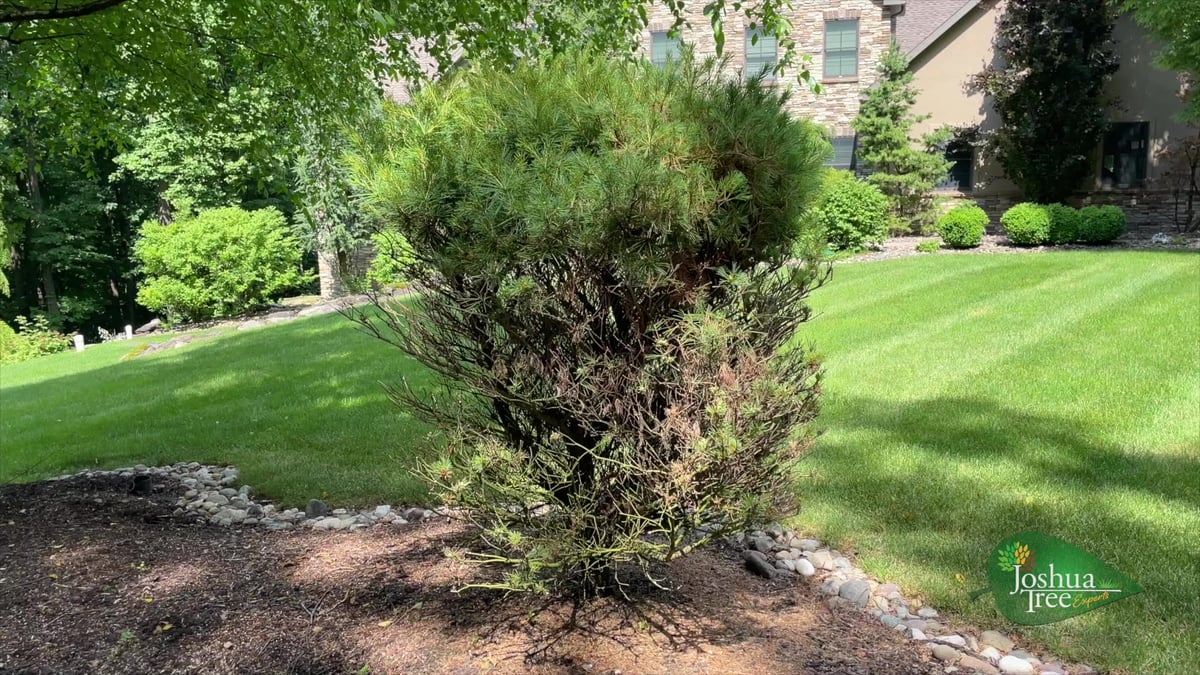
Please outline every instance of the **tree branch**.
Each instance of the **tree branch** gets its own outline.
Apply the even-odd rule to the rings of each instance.
[[[57,1],[53,7],[38,9],[19,9],[0,12],[0,24],[14,24],[45,20],[58,20],[82,17],[103,11],[124,3],[130,0],[93,0],[82,4],[65,7],[59,7]]]

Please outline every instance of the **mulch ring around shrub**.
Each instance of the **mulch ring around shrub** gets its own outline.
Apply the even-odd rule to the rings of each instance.
[[[355,532],[292,531],[271,532],[253,528],[222,528],[181,522],[171,515],[181,491],[169,488],[141,498],[129,494],[128,480],[108,476],[0,486],[0,672],[7,673],[524,673],[722,673],[909,674],[941,672],[923,650],[864,615],[831,612],[815,591],[789,581],[767,581],[745,574],[735,553],[713,546],[670,565],[675,594],[641,587],[630,602],[604,599],[581,604],[481,590],[453,591],[467,581],[486,581],[486,570],[449,561],[442,551],[470,543],[465,527],[446,519],[405,526],[378,526]]]

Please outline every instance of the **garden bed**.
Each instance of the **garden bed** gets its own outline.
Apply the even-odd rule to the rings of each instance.
[[[0,643],[0,671],[25,673],[292,672],[319,673],[454,673],[771,672],[912,674],[940,672],[924,651],[864,616],[831,612],[816,591],[784,581],[768,582],[747,575],[733,553],[711,547],[672,565],[676,594],[644,588],[632,603],[600,600],[580,606],[484,591],[453,592],[461,583],[479,579],[480,570],[447,561],[442,548],[465,543],[463,526],[448,521],[347,532],[277,532],[186,524],[172,517],[179,489],[163,489],[146,498],[128,495],[129,481],[110,477],[0,486]]]

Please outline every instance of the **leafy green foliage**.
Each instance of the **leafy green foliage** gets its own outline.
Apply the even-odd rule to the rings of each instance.
[[[938,240],[925,240],[917,244],[916,249],[918,252],[925,253],[934,253],[941,249],[942,245]]]
[[[786,113],[783,94],[758,82],[722,79],[718,63],[683,60],[665,69],[582,55],[508,70],[480,68],[422,92],[409,108],[389,107],[383,125],[362,138],[357,174],[382,221],[399,232],[413,248],[415,282],[425,289],[411,304],[359,315],[364,328],[395,344],[441,377],[452,396],[434,401],[397,388],[395,397],[442,429],[450,453],[424,471],[439,497],[466,512],[495,551],[479,559],[512,566],[501,588],[607,593],[623,588],[631,565],[652,578],[654,565],[679,557],[701,543],[787,506],[794,463],[810,442],[808,424],[816,414],[818,364],[793,338],[810,313],[804,300],[826,271],[820,264],[787,264],[807,224],[804,213],[817,195],[828,145],[819,129]]]
[[[1048,236],[1049,243],[1056,244],[1064,244],[1073,243],[1080,237],[1081,223],[1081,215],[1079,210],[1063,204],[1051,204],[1046,207],[1050,218],[1050,226]]]
[[[211,119],[201,124],[184,116],[159,115],[134,132],[130,148],[114,159],[120,168],[116,176],[127,175],[157,188],[160,202],[155,215],[162,221],[169,221],[177,213],[189,215],[203,209],[245,205],[249,202],[273,201],[280,208],[290,207],[288,168],[294,149],[286,140],[285,132],[272,117],[269,93],[262,90],[247,91],[235,86],[223,93],[223,98],[215,103]]]
[[[935,219],[933,190],[946,175],[951,165],[936,148],[949,139],[950,133],[943,129],[916,139],[912,137],[912,127],[930,117],[914,115],[912,109],[919,91],[912,84],[914,76],[897,44],[893,42],[881,60],[878,69],[880,75],[875,85],[867,90],[867,98],[861,106],[853,125],[858,134],[858,159],[871,173],[867,179],[888,197],[893,214],[908,230],[921,228]]]
[[[1127,225],[1125,213],[1120,207],[1111,205],[1103,206],[1087,206],[1079,210],[1079,242],[1090,244],[1101,244],[1110,243],[1125,233]]]
[[[416,262],[412,248],[401,234],[390,230],[382,230],[371,235],[370,240],[375,253],[367,272],[367,281],[373,286],[387,288],[404,286],[411,277],[411,268]]]
[[[937,229],[943,243],[952,248],[970,248],[977,247],[982,241],[989,219],[985,211],[974,203],[959,205],[944,215],[938,220]]]
[[[16,332],[6,323],[0,320],[0,364],[10,364],[22,362],[40,356],[65,351],[71,347],[72,341],[69,337],[51,329],[45,317],[37,315],[32,318],[17,316],[14,321],[20,332]]]
[[[1020,246],[1038,246],[1048,243],[1050,239],[1051,216],[1047,207],[1043,205],[1032,203],[1020,203],[1007,210],[1000,219],[1010,243]]]
[[[1200,73],[1200,14],[1191,0],[1123,0],[1124,7],[1133,11],[1135,19],[1165,45],[1159,57],[1159,64],[1168,69],[1193,74]],[[1193,85],[1187,95],[1187,108],[1183,114],[1186,120],[1200,121],[1200,100]]]
[[[812,217],[824,233],[828,245],[833,249],[850,251],[859,250],[869,245],[881,243],[886,236],[889,204],[887,198],[875,185],[859,180],[849,171],[829,170],[826,174]]]
[[[138,294],[138,301],[153,311],[164,313],[170,320],[199,320],[238,314],[311,280],[311,275],[300,272],[301,247],[291,234],[282,213],[270,208],[250,212],[234,207],[204,211],[194,217],[184,218],[165,226],[152,221],[143,225],[133,253],[147,276]]]
[[[990,95],[1001,124],[989,141],[1007,174],[1022,190],[1026,198],[1039,203],[1064,202],[1095,169],[1091,157],[1108,125],[1105,85],[1118,68],[1118,59],[1112,49],[1113,9],[1109,0],[1011,0],[1007,4],[994,39],[998,66],[978,74],[974,84]]]

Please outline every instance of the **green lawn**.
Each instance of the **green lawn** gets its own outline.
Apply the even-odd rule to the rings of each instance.
[[[985,585],[984,560],[995,542],[1023,529],[1038,529],[1081,545],[1145,586],[1147,593],[1060,624],[1022,631],[1067,657],[1134,673],[1192,673],[1200,659],[1200,255],[1112,251],[990,256],[925,256],[889,262],[838,265],[832,283],[813,298],[819,314],[804,332],[827,358],[824,434],[797,481],[805,503],[797,524],[859,554],[868,569],[984,627],[1006,627],[988,596],[968,604],[967,592]],[[336,502],[364,505],[418,499],[421,489],[404,473],[425,431],[390,406],[378,385],[413,369],[395,350],[359,334],[339,316],[327,316],[236,334],[121,363],[130,343],[111,344],[0,369],[0,481],[32,479],[86,466],[190,460],[237,463],[245,480],[269,496],[295,503],[326,492]]]
[[[419,384],[426,378],[400,351],[362,333],[340,315],[334,314],[234,333],[125,361],[119,360],[139,343],[125,341],[94,346],[81,353],[63,353],[0,369],[0,483],[42,477],[85,468],[190,461],[237,464],[245,481],[264,494],[294,506],[323,495],[345,504],[411,503],[424,497],[420,484],[406,472],[427,431],[395,407],[384,394],[380,381],[396,382],[405,373]]]
[[[1065,538],[1109,562],[1146,587],[1147,593],[1067,622],[1025,632],[1063,655],[1137,673],[1193,673],[1200,663],[1200,256],[1192,254],[1111,252],[1007,256],[935,256],[837,267],[833,282],[813,299],[819,315],[805,333],[825,354],[828,374],[823,424],[827,430],[799,482],[805,505],[797,523],[860,553],[867,569],[983,625],[1004,625],[989,596],[969,604],[967,592],[986,585],[985,560],[993,546],[1007,536],[1030,528]]]

